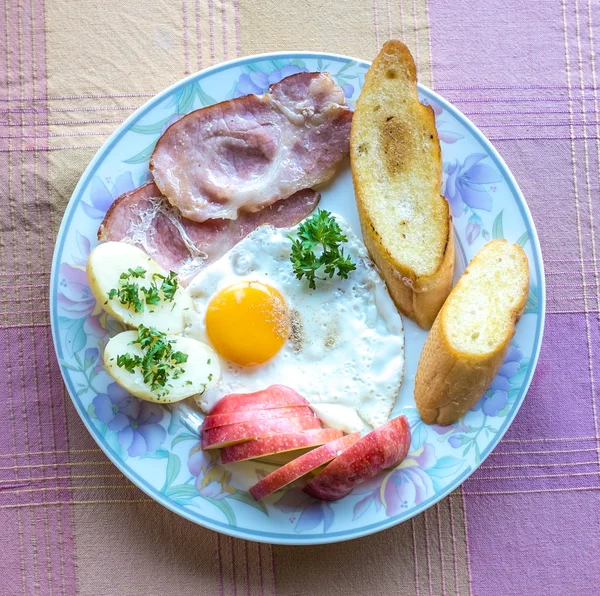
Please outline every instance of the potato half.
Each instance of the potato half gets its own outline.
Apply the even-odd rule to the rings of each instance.
[[[135,246],[121,242],[107,242],[98,245],[90,254],[87,263],[87,275],[92,293],[103,309],[127,325],[136,328],[141,325],[152,326],[165,333],[181,333],[184,328],[184,311],[193,309],[193,302],[187,291],[179,286],[172,301],[163,299],[163,295],[160,291],[161,301],[155,305],[144,304],[143,312],[135,312],[133,308],[121,304],[117,296],[109,300],[109,291],[119,288],[120,276],[130,268],[134,270],[139,266],[146,271],[145,277],[130,279],[141,287],[150,288],[153,274],[168,275],[166,271],[140,249]],[[158,287],[160,287],[160,280],[156,280]],[[141,291],[139,296],[143,299]]]
[[[148,383],[145,383],[141,370],[136,367],[132,373],[117,365],[117,356],[126,354],[143,357],[144,353],[140,345],[130,343],[137,339],[138,335],[137,331],[125,331],[112,338],[108,343],[104,352],[104,362],[107,371],[119,385],[134,395],[142,399],[158,403],[173,403],[202,392],[207,388],[214,387],[220,378],[221,371],[218,357],[214,350],[207,345],[194,339],[171,335],[167,335],[166,339],[170,342],[174,351],[180,351],[188,355],[187,361],[179,366],[184,372],[176,379],[172,377],[168,380],[168,393],[163,396],[160,390],[153,391]]]

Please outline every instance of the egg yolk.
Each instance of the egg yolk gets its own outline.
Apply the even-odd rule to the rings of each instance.
[[[260,282],[239,282],[221,290],[209,303],[206,315],[206,327],[208,336],[213,346],[222,357],[243,366],[254,366],[265,362],[277,354],[288,337],[290,324],[288,310],[283,296],[274,288]]]

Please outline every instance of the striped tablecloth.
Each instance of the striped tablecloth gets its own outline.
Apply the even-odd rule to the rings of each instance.
[[[39,594],[266,594],[349,595],[382,594],[572,595],[597,593],[600,580],[600,321],[600,194],[600,123],[598,83],[600,8],[599,0],[347,0],[343,1],[239,0],[5,0],[0,13],[0,405],[0,594]],[[352,542],[316,547],[274,547],[227,538],[189,523],[150,501],[117,471],[93,443],[66,395],[51,344],[48,308],[48,286],[53,245],[64,208],[84,167],[115,126],[150,96],[192,71],[241,55],[286,49],[331,51],[371,59],[390,36],[405,40],[418,60],[420,78],[462,109],[496,145],[521,185],[535,219],[545,257],[548,288],[548,313],[542,354],[530,393],[504,441],[464,486],[424,514],[396,528]]]

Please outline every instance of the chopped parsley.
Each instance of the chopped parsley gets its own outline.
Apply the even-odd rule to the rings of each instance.
[[[117,355],[117,365],[121,368],[125,368],[128,372],[133,373],[136,367],[142,365],[142,359],[138,356],[132,356],[129,354]]]
[[[322,280],[326,278],[316,276],[321,268],[324,274],[331,279],[335,273],[342,279],[347,279],[350,272],[357,268],[349,256],[345,257],[341,243],[348,241],[335,218],[329,212],[320,209],[298,227],[298,238],[292,238],[292,251],[290,257],[296,277],[300,280],[305,276],[311,289],[316,289],[316,279]]]
[[[119,289],[111,289],[108,294],[108,298],[111,299],[118,298],[120,303],[133,310],[136,312],[142,312],[144,309],[144,305],[139,296],[139,284],[133,282],[129,282],[129,276],[125,273],[120,276]]]
[[[142,287],[141,290],[145,296],[145,300],[146,304],[151,305],[155,305],[159,304],[160,300],[158,289],[153,282],[149,288]]]
[[[128,275],[129,277],[138,278],[142,278],[145,276],[146,272],[142,267],[138,267],[134,270],[131,268],[128,269]],[[121,274],[121,278],[123,279],[127,277],[127,274],[123,273],[125,274]]]
[[[154,274],[152,279],[161,279],[162,281],[160,288],[164,296],[166,301],[172,301],[176,292],[178,288],[178,282],[176,278],[176,272],[170,271],[169,275],[166,277],[160,274]]]
[[[158,396],[163,396],[169,393],[167,383],[170,378],[177,379],[186,371],[181,365],[187,362],[188,355],[180,351],[174,351],[172,342],[168,341],[166,335],[155,328],[140,325],[137,338],[131,344],[139,344],[143,352],[143,356],[125,354],[117,356],[117,365],[131,373],[137,369],[141,371],[145,383],[149,385],[153,391],[162,391]]]
[[[167,276],[157,273],[153,274],[149,289],[131,280],[138,279],[143,279],[146,274],[146,270],[141,267],[135,269],[129,268],[127,272],[122,273],[119,278],[119,287],[111,289],[107,295],[110,300],[117,298],[121,304],[133,310],[137,313],[144,311],[145,305],[154,306],[158,305],[162,299],[166,302],[170,302],[174,300],[175,294],[179,286],[176,277],[176,273],[171,270]],[[157,280],[160,281],[160,288],[157,284]]]

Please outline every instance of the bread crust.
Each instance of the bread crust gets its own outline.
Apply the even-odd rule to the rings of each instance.
[[[407,126],[405,131],[402,122],[398,124],[396,139],[384,152],[387,171],[392,180],[419,170],[419,165],[428,160],[428,169],[434,171],[437,182],[437,192],[432,196],[424,196],[422,200],[436,203],[436,211],[443,213],[436,232],[440,247],[433,267],[428,271],[416,271],[397,257],[389,246],[389,238],[383,238],[369,210],[374,191],[370,173],[362,170],[360,163],[361,140],[364,136],[366,123],[361,123],[361,110],[370,110],[366,100],[358,99],[351,135],[351,155],[353,179],[360,222],[365,244],[387,285],[391,297],[400,311],[417,322],[422,328],[429,329],[448,295],[452,286],[455,256],[451,211],[446,200],[438,194],[442,179],[441,151],[432,108],[419,103],[416,82],[416,67],[408,48],[399,41],[392,40],[385,44],[366,75],[363,89],[370,91],[381,89],[382,113],[394,113],[395,108],[393,100],[386,96],[382,82],[391,68],[398,73],[398,83],[407,86],[402,90],[410,99],[410,108],[419,120],[419,132],[431,140],[425,151],[417,152],[410,149],[411,126]],[[395,134],[387,131],[374,114],[365,117],[371,126],[377,126],[381,141],[385,145],[385,134]],[[402,233],[402,222],[398,222],[398,234]],[[409,169],[405,164],[412,161]]]
[[[522,267],[527,268],[526,278],[528,282],[521,287],[514,287],[510,290],[519,292],[517,306],[506,314],[512,323],[509,327],[509,331],[493,350],[483,353],[468,353],[455,349],[451,344],[448,331],[448,307],[463,278],[471,273],[475,267],[484,267],[493,243],[506,243],[506,240],[496,240],[489,244],[478,252],[457,284],[436,318],[422,351],[416,374],[414,397],[421,416],[425,423],[446,426],[456,421],[477,402],[489,387],[502,365],[512,339],[516,330],[515,326],[523,313],[529,292],[529,271],[527,257],[520,246],[512,245],[520,254]]]
[[[452,289],[453,276],[455,260],[454,237],[451,225],[446,231],[446,245],[441,264],[434,274],[427,276],[417,276],[413,270],[403,265],[393,258],[389,251],[383,244],[367,214],[359,209],[361,228],[365,245],[372,259],[377,266],[386,284],[391,297],[399,311],[411,318],[420,326],[425,329],[430,329],[441,307]]]

